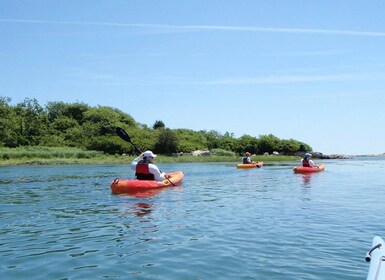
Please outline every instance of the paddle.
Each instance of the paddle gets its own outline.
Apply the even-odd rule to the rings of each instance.
[[[142,152],[131,140],[130,136],[127,133],[123,128],[117,127],[116,130],[115,130],[118,136],[125,141],[130,143],[134,148],[137,152],[141,154]],[[171,186],[175,186],[175,185],[169,178],[165,176],[165,178],[173,185]]]
[[[131,143],[135,150],[140,154],[143,152],[132,142],[130,137],[127,133],[123,128],[117,127],[116,130],[115,130],[119,137],[127,142]]]

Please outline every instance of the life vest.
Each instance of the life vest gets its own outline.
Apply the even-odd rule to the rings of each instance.
[[[305,167],[311,167],[309,163],[309,160],[305,159],[303,159],[302,162],[302,166]]]
[[[136,172],[135,174],[137,179],[140,180],[155,180],[154,175],[149,172],[149,168],[148,163],[140,162],[136,165]]]

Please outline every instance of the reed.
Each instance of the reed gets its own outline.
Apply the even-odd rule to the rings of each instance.
[[[0,166],[15,165],[24,165],[31,164],[35,165],[58,164],[126,164],[132,161],[136,156],[118,155],[109,155],[96,151],[88,151],[77,148],[65,147],[53,147],[27,146],[29,147],[7,148],[0,148]],[[159,155],[156,159],[156,163],[193,163],[216,162],[241,162],[241,157],[232,155],[228,156],[221,156],[217,155],[211,156],[165,156]],[[288,156],[261,156],[252,156],[253,161],[273,162],[288,161],[294,161],[299,159],[298,157]]]

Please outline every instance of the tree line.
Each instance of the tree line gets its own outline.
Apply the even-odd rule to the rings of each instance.
[[[281,154],[290,155],[312,150],[310,146],[302,142],[292,139],[281,139],[271,134],[257,137],[246,135],[237,138],[231,133],[227,132],[222,134],[214,130],[202,130],[196,131],[184,128],[178,129],[168,129],[161,120],[157,120],[152,127],[140,123],[128,114],[118,109],[106,106],[90,106],[81,102],[70,103],[60,102],[49,102],[43,108],[35,98],[27,98],[15,105],[11,105],[11,97],[0,97],[0,147],[40,146],[57,147],[75,147],[90,150],[102,151],[109,154],[127,154],[134,155],[135,151],[132,146],[118,137],[115,132],[115,127],[121,127],[127,131],[133,143],[142,150],[150,149],[159,154],[168,155],[176,153],[190,153],[196,150],[207,150],[225,153],[230,152],[242,155],[246,150],[253,154],[260,154],[277,152]]]

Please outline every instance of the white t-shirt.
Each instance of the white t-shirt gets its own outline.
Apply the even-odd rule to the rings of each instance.
[[[155,165],[151,163],[148,164],[149,172],[154,175],[154,180],[159,181],[161,181],[165,179],[165,173],[160,171],[158,167]],[[141,159],[142,161],[142,157],[140,156],[139,156],[133,160],[131,164],[131,168],[134,170],[136,170],[136,166]]]

